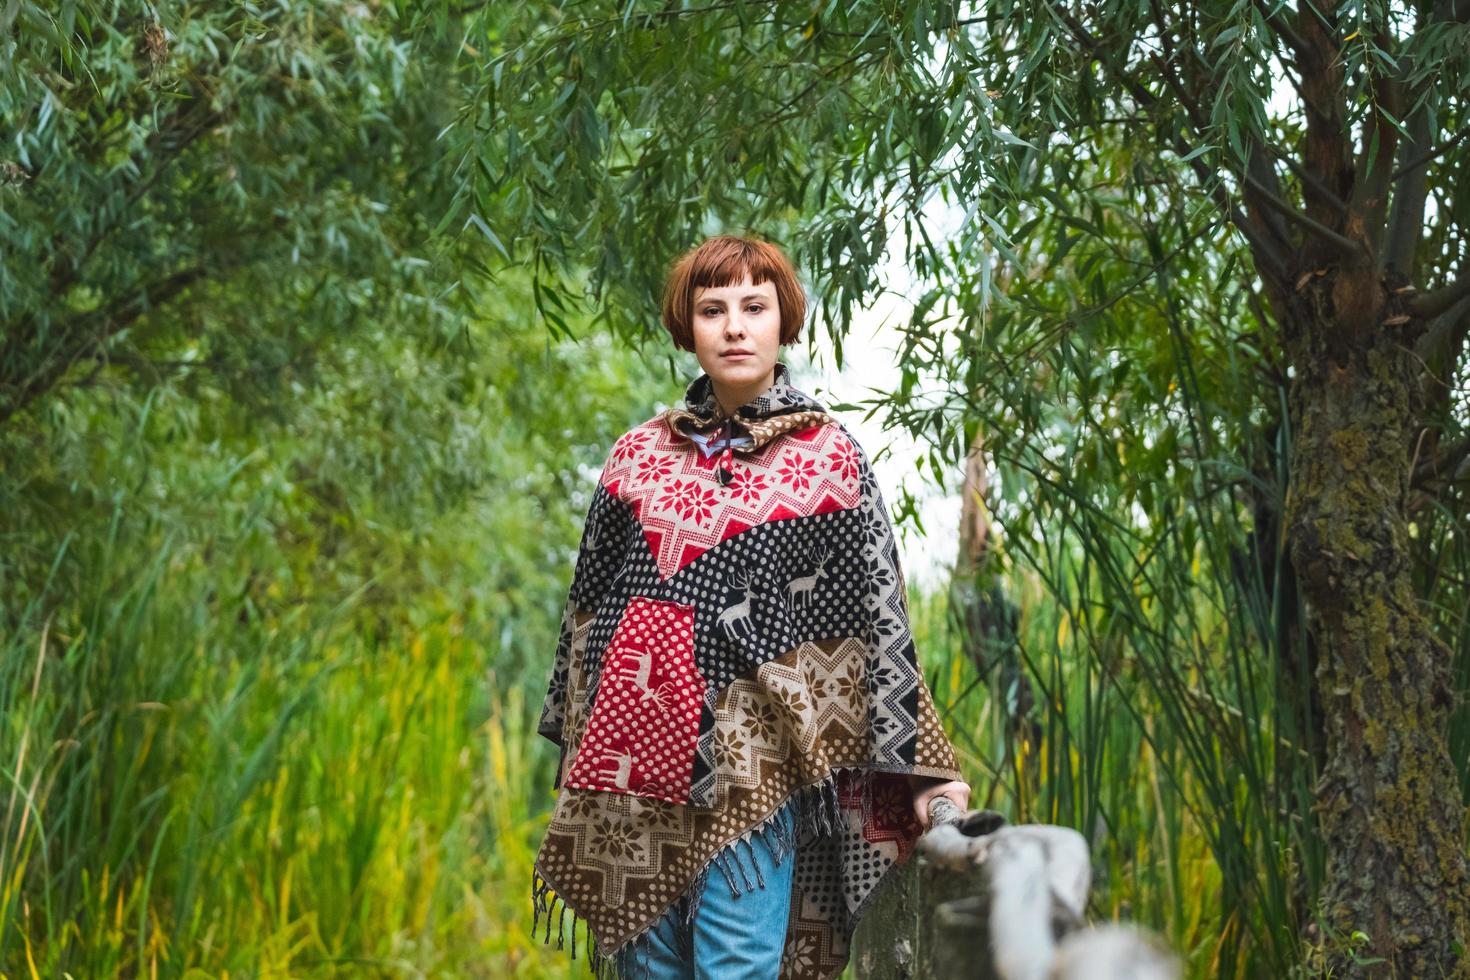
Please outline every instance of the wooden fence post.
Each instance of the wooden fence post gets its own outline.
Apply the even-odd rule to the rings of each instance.
[[[1009,826],[993,811],[962,812],[942,796],[931,804],[932,827],[919,842],[917,854],[883,887],[853,938],[852,962],[857,980],[1025,980],[1175,980],[1181,974],[1178,960],[1159,940],[1140,930],[1118,925],[1088,926],[1084,919],[1091,878],[1090,856],[1086,840],[1073,829],[1046,825]]]

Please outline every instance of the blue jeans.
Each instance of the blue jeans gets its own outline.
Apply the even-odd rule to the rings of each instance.
[[[704,890],[692,923],[693,963],[680,954],[675,917],[679,902],[650,928],[645,948],[620,950],[615,960],[620,977],[653,980],[777,980],[790,913],[795,851],[792,847],[777,864],[763,842],[752,840],[753,847],[738,845],[745,872],[733,875],[740,894],[733,893],[726,875],[715,865],[708,869]],[[794,797],[772,819],[790,833],[796,833]],[[765,825],[752,838],[771,833],[771,824]],[[752,857],[760,875],[758,879],[749,867]],[[753,887],[745,888],[748,875]]]

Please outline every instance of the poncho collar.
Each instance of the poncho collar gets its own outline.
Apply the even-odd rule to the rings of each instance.
[[[756,420],[801,411],[825,411],[824,406],[810,395],[792,385],[789,368],[784,362],[777,360],[773,382],[764,392],[737,408],[733,414],[728,416],[723,412],[715,395],[712,380],[707,373],[702,373],[687,386],[685,394],[685,411],[696,418],[700,430],[720,425],[729,418],[739,422]]]
[[[718,453],[717,478],[722,486],[729,486],[734,476],[733,453],[751,454],[781,435],[824,423],[830,418],[823,405],[815,398],[792,385],[789,370],[784,362],[777,360],[772,384],[759,395],[739,407],[729,416],[720,408],[709,373],[702,373],[686,387],[684,408],[669,408],[663,416],[671,432],[696,444],[705,457]]]

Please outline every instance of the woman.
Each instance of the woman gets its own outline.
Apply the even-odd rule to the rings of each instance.
[[[836,977],[848,960],[850,936],[883,876],[906,860],[928,822],[928,801],[943,794],[965,809],[969,795],[916,661],[892,527],[866,456],[848,431],[813,398],[793,386],[778,349],[797,340],[807,307],[790,261],[767,242],[719,235],[679,258],[667,281],[662,318],[677,347],[694,352],[704,373],[687,387],[684,407],[663,412],[619,437],[606,459],[588,514],[538,731],[562,748],[555,785],[561,792],[533,870],[533,932],[545,912],[547,941],[558,901],[558,947],[572,908],[572,957],[580,918],[592,934],[591,966],[599,978],[610,961],[622,977],[819,978]]]

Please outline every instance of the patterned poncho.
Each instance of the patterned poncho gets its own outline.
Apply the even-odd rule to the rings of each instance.
[[[670,409],[622,435],[608,454],[587,516],[538,731],[562,749],[555,784],[560,793],[533,869],[533,935],[543,914],[548,942],[554,916],[561,949],[570,908],[572,957],[579,920],[590,934],[589,964],[598,978],[610,972],[611,956],[630,942],[634,953],[658,917],[672,909],[683,945],[710,869],[723,873],[736,893],[753,886],[752,846],[768,846],[776,859],[796,848],[792,902],[781,977],[828,979],[843,970],[853,930],[885,875],[908,859],[919,833],[909,776],[962,779],[916,659],[893,529],[866,454],[842,424],[790,383],[789,370],[778,362],[773,386],[729,416],[722,414],[706,373],[687,386],[684,409]],[[796,836],[755,833],[793,796],[798,815]]]

